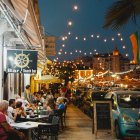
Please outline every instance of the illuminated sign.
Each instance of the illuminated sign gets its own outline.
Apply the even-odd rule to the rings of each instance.
[[[7,50],[7,65],[6,69],[7,73],[37,73],[37,56],[38,52],[33,50]]]

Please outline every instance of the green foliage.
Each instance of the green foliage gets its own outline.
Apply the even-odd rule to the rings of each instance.
[[[116,1],[111,5],[107,11],[106,15],[105,16],[105,23],[103,27],[107,28],[110,27],[114,29],[118,29],[119,28],[125,24],[130,20],[132,20],[135,24],[136,22],[136,18],[139,14],[140,16],[140,0],[118,0]]]
[[[74,80],[75,73],[75,69],[73,65],[72,64],[68,64],[68,65],[61,66],[58,68],[59,72],[59,77],[60,79],[65,80],[65,85],[67,85],[69,81],[73,82]]]

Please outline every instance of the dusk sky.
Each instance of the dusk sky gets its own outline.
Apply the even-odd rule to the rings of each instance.
[[[73,59],[77,56],[86,55],[91,55],[97,53],[106,53],[111,52],[113,51],[116,46],[124,57],[125,55],[129,55],[127,56],[132,59],[133,58],[132,51],[132,47],[129,38],[129,36],[133,33],[137,31],[140,31],[140,22],[135,25],[131,22],[124,26],[120,29],[118,30],[104,29],[102,28],[105,19],[104,16],[108,8],[115,0],[39,0],[39,4],[41,21],[42,26],[44,26],[46,34],[49,35],[53,35],[57,37],[56,51],[57,55],[52,58],[59,58],[59,60],[65,60]],[[64,41],[62,41],[62,39],[63,35],[68,37],[68,39]],[[73,10],[74,5],[78,6],[78,10]],[[72,21],[72,26],[68,26],[68,21]],[[118,36],[118,33],[121,33],[121,36]],[[57,53],[61,52],[61,55]],[[70,32],[70,35],[67,34]],[[114,37],[114,41],[112,40]],[[78,37],[78,39],[75,38]],[[120,39],[122,38],[123,40]]]

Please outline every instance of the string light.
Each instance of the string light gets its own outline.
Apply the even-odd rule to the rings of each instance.
[[[58,52],[58,55],[61,55],[61,52]]]
[[[86,38],[84,36],[83,40],[86,41]]]
[[[62,47],[65,47],[65,44],[62,44]]]
[[[78,40],[78,37],[75,37],[76,40]]]
[[[107,39],[104,39],[104,42],[107,42]]]
[[[100,38],[100,35],[95,36],[98,38]]]
[[[74,5],[73,8],[74,11],[77,11],[79,9],[77,5]]]
[[[125,47],[127,46],[123,45],[123,49],[127,48]]]
[[[127,57],[130,55],[126,54],[126,58]]]
[[[119,33],[116,35],[121,36],[121,34]]]
[[[93,39],[99,39],[100,37],[100,41],[101,39],[104,43],[108,42],[108,40],[111,40],[112,42],[116,39],[113,37],[112,37],[109,39],[110,38],[105,38],[99,34],[98,35],[97,33],[96,38]],[[123,50],[128,51],[126,49],[126,45],[125,47],[124,42],[122,36],[120,39],[119,37],[120,42],[124,44],[122,44],[122,49],[125,49]],[[87,37],[81,38],[83,37],[80,37],[83,41],[87,41]],[[79,39],[79,36],[77,36],[76,35],[75,40],[78,40]],[[90,34],[90,37],[93,38],[94,36],[94,34]],[[118,33],[117,35],[118,37],[121,36],[121,33]],[[125,52],[124,51],[125,56],[127,52]],[[72,40],[72,35],[71,38]],[[70,33],[69,32],[69,34],[70,34]],[[129,56],[129,55],[128,54],[128,56]]]
[[[65,39],[65,37],[64,37],[61,38],[63,42]]]
[[[102,37],[102,36],[99,35],[101,34],[95,34],[97,35],[94,34],[89,35],[91,36],[86,37],[86,35],[84,38],[77,36],[76,35],[75,40],[80,40],[80,39],[85,41],[88,40],[89,37],[93,38],[96,39],[96,38],[98,39],[101,38],[99,39],[106,43],[107,42],[110,40],[112,41],[117,40],[113,37],[110,38],[112,39]],[[117,37],[118,36],[120,41],[124,43],[123,40],[121,33],[117,33]],[[76,4],[74,5],[73,6],[73,10],[76,11],[79,9],[78,5]],[[67,24],[68,26],[72,26],[73,24],[72,20],[69,20]],[[69,36],[67,37],[68,36],[64,36],[61,38],[63,42],[64,41],[67,39],[68,39]],[[122,43],[122,48],[125,49],[126,49],[126,46],[123,44]],[[98,54],[100,53],[96,52],[96,48],[94,51],[94,53],[95,51],[97,56]],[[125,53],[125,56],[129,56],[129,54],[127,53]],[[61,47],[65,47],[65,44],[62,44]],[[68,32],[68,35],[72,35],[71,34],[71,32]],[[80,49],[79,53],[83,53],[82,52]],[[88,54],[92,54],[92,52],[91,52]],[[78,51],[78,50],[76,51],[74,52],[78,52]],[[73,52],[69,53],[72,54],[72,53]],[[72,39],[72,36],[71,37]],[[95,38],[94,37],[95,35]]]
[[[113,38],[110,40],[114,41],[116,39]]]
[[[72,21],[68,21],[68,26],[72,26],[73,22],[72,24]]]
[[[71,35],[71,32],[68,32],[68,35]]]

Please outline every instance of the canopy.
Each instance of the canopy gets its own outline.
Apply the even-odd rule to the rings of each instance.
[[[50,75],[43,75],[45,76],[40,76],[42,77],[38,80],[35,79],[36,82],[43,83],[60,83],[60,79],[57,78],[57,77]]]
[[[23,28],[25,32],[25,36],[26,35],[28,41],[34,46],[38,46],[42,45],[41,35],[39,27],[39,19],[37,22],[37,14],[36,16],[37,12],[36,11],[37,7],[38,6],[33,7],[35,4],[36,6],[37,1],[33,0],[35,1],[27,0],[3,0],[3,2],[6,6],[11,12],[14,15],[11,15],[20,22],[22,30]],[[39,12],[38,15],[39,17]],[[34,13],[36,12],[36,14]]]

